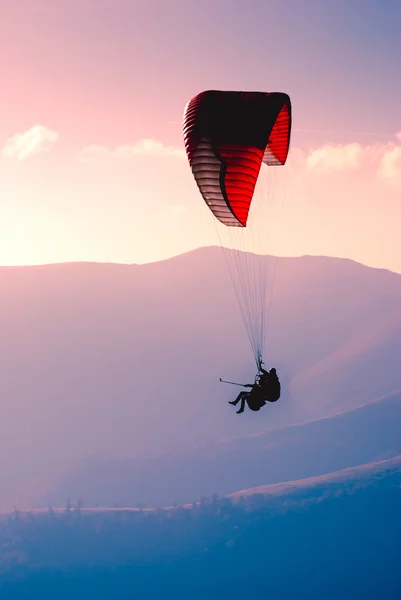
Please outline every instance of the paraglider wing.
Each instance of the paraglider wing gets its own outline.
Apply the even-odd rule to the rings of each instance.
[[[200,93],[188,102],[184,114],[184,141],[189,162],[198,187],[205,201],[217,219],[227,226],[246,227],[248,216],[255,187],[262,161],[271,166],[285,164],[289,148],[291,127],[291,104],[289,96],[283,93],[219,91],[211,90]]]

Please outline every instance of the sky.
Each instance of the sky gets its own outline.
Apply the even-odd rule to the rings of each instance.
[[[78,261],[143,263],[164,259],[198,247],[219,244],[219,233],[193,179],[184,150],[181,119],[188,99],[206,89],[280,91],[290,94],[293,110],[293,133],[288,164],[277,173],[262,173],[257,197],[270,192],[276,203],[266,218],[265,251],[281,256],[320,255],[343,257],[401,273],[401,80],[399,75],[401,12],[401,0],[370,0],[246,0],[204,0],[198,3],[180,0],[2,0],[0,8],[0,72],[2,76],[0,108],[0,265],[22,265]]]

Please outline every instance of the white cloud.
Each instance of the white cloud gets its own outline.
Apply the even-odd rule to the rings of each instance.
[[[390,141],[385,143],[379,143],[372,145],[363,145],[356,143],[344,145],[328,145],[312,150],[306,158],[306,165],[309,172],[314,171],[327,174],[327,173],[348,170],[356,170],[364,167],[368,167],[371,173],[375,173],[379,180],[383,183],[396,186],[401,188],[401,145]],[[394,136],[401,141],[401,131]]]
[[[401,146],[394,146],[394,147],[384,152],[382,157],[378,173],[381,178],[387,183],[397,186],[401,187]]]
[[[36,125],[23,133],[14,135],[13,137],[9,139],[3,149],[2,154],[7,157],[14,158],[20,161],[24,160],[31,156],[40,152],[46,152],[50,150],[59,137],[58,133],[41,125]]]
[[[401,145],[390,141],[382,144],[365,145],[356,143],[341,145],[328,144],[319,148],[312,149],[309,153],[295,147],[291,148],[289,164],[295,175],[301,176],[305,174],[316,172],[325,174],[348,170],[356,170],[367,166],[370,172],[377,175],[383,183],[400,186],[401,156]],[[134,144],[121,145],[114,148],[98,145],[87,146],[80,152],[80,160],[87,162],[95,162],[102,159],[128,161],[141,156],[186,158],[185,148],[167,146],[157,140],[145,137]],[[181,217],[185,211],[183,206],[171,207],[170,214],[176,218]],[[401,131],[394,136],[401,141]]]
[[[147,138],[138,141],[136,144],[128,144],[119,146],[113,149],[102,146],[88,146],[81,151],[80,158],[84,161],[93,161],[102,158],[108,158],[122,160],[129,160],[135,157],[140,156],[178,157],[183,158],[186,156],[184,148],[170,146],[166,146],[161,142],[157,140]]]
[[[323,172],[337,171],[347,169],[355,169],[361,166],[366,150],[364,147],[357,143],[333,146],[327,145],[321,148],[312,151],[307,158],[307,164],[308,168],[317,170]]]

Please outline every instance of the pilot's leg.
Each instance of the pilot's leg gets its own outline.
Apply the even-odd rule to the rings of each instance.
[[[240,392],[236,399],[233,401],[229,401],[229,403],[235,406],[236,405],[243,399],[244,395],[246,396],[249,393],[245,391],[241,391],[243,392]]]

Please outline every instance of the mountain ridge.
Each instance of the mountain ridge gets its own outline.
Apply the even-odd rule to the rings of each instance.
[[[255,366],[221,248],[215,246],[189,252],[163,262],[140,265],[121,265],[113,263],[68,263],[38,267],[6,267],[1,269],[0,325],[2,332],[0,351],[0,488],[13,496],[22,486],[56,476],[67,467],[100,455],[129,460],[172,451],[185,454],[195,443],[213,447],[219,440],[252,434],[343,412],[401,388],[398,358],[401,354],[401,276],[339,258],[277,258],[276,280],[268,332],[269,352],[266,362],[277,367],[282,385],[281,401],[256,413],[246,412],[239,417],[228,403],[239,391],[218,381],[220,377],[246,383],[254,380]],[[5,492],[0,499],[1,507],[5,501]]]

